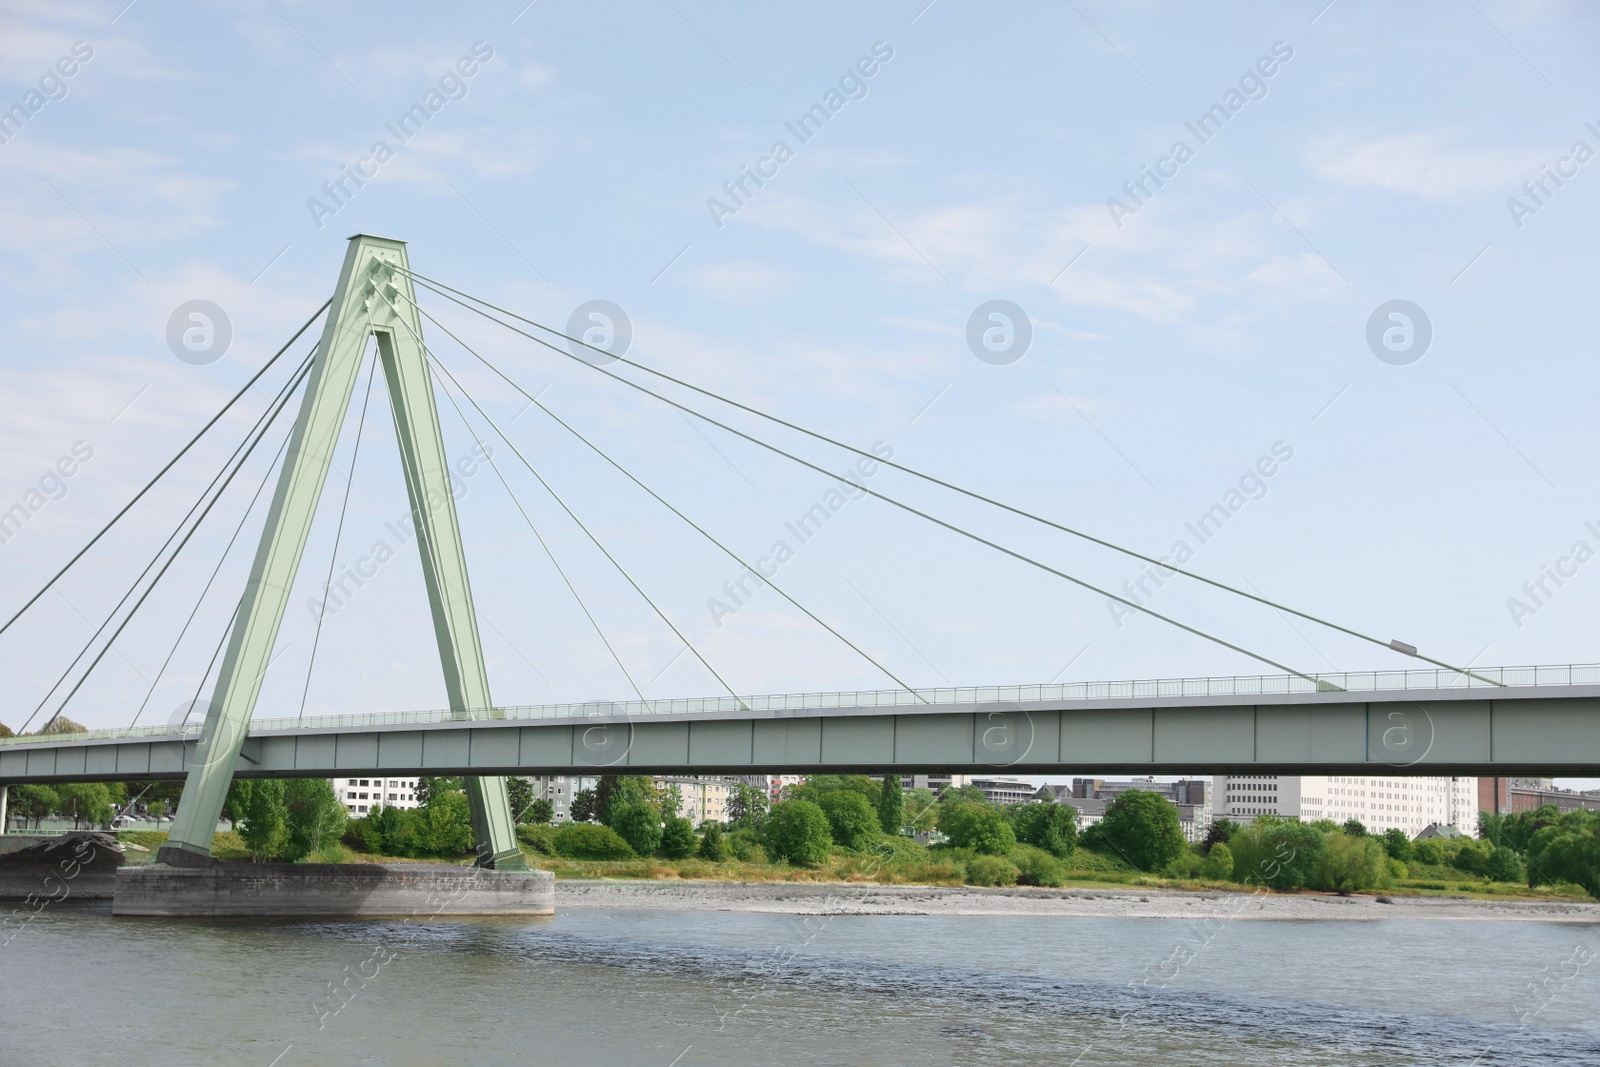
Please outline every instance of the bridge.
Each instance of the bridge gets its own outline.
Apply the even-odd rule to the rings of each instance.
[[[825,693],[493,708],[468,718],[444,710],[254,720],[231,772],[241,778],[427,775],[849,773],[920,772],[1064,774],[1088,769],[1128,773],[1523,775],[1582,774],[1600,762],[1600,664],[1479,670],[1496,685],[1438,670],[1325,674],[1309,682],[1296,676],[1242,676],[1125,682]],[[33,782],[183,778],[196,763],[202,724],[0,739],[0,781]]]
[[[524,869],[502,776],[541,773],[719,773],[901,770],[1281,774],[1587,774],[1600,764],[1600,666],[1470,669],[1212,578],[831,437],[538,322],[412,270],[403,242],[360,234],[351,238],[334,294],[148,482],[0,626],[5,634],[202,440],[270,371],[283,379],[252,427],[24,723],[24,736],[0,739],[0,806],[8,783],[184,778],[185,792],[161,862],[178,866],[206,865],[218,816],[234,778],[464,775],[481,866]],[[776,583],[777,573],[741,556],[657,492],[421,306],[419,289],[703,424],[824,476],[840,495],[866,496],[1034,570],[1273,670],[1274,674],[1129,682],[925,689],[909,684]],[[368,368],[356,449],[379,368],[390,402],[449,708],[436,711],[257,720],[256,704],[362,369]],[[423,319],[629,482],[895,685],[881,691],[740,696],[498,425],[423,336]],[[491,696],[440,425],[439,397],[459,416],[638,700],[540,707],[502,707]],[[141,727],[137,708],[128,727],[59,734],[51,729],[299,392],[300,409],[167,657],[170,664],[271,477],[278,472],[249,575],[201,679],[212,684],[203,722]],[[1304,672],[975,532],[926,504],[914,505],[866,478],[878,468],[1145,565],[1169,581],[1182,579],[1429,665],[1420,669],[1330,675]],[[501,471],[484,439],[501,442],[727,695],[699,699],[647,700]],[[726,408],[846,457],[852,473],[840,474],[719,416]],[[321,340],[285,374],[278,360],[322,317]]]

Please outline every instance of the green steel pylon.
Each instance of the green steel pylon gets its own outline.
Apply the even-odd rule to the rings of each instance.
[[[357,234],[350,243],[266,523],[169,839],[157,856],[162,863],[187,866],[210,862],[211,844],[272,653],[370,335],[375,335],[394,413],[400,451],[450,707],[458,718],[486,714],[492,706],[437,410],[410,279],[404,242]],[[466,778],[480,865],[505,870],[528,869],[518,846],[504,778]]]

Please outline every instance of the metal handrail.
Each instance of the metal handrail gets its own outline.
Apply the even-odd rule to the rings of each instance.
[[[843,707],[876,708],[939,704],[1027,703],[1204,696],[1241,697],[1341,691],[1358,692],[1600,684],[1600,664],[1475,668],[1471,675],[1443,669],[1327,673],[1308,676],[1257,675],[1001,686],[945,687],[916,690],[872,690],[617,701],[508,706],[457,713],[447,709],[254,719],[249,729],[254,734],[301,730],[448,722],[462,719],[518,721],[557,719],[656,717],[712,713],[763,712]],[[47,735],[34,734],[0,739],[0,747],[57,741],[150,737],[185,739],[201,734],[202,722],[185,723]]]

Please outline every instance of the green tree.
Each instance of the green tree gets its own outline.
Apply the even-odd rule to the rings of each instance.
[[[1525,864],[1521,856],[1512,848],[1505,846],[1495,846],[1490,854],[1486,868],[1486,874],[1494,881],[1514,883],[1521,883],[1526,879],[1527,873]]]
[[[877,840],[881,830],[877,815],[872,805],[862,793],[849,789],[841,789],[824,794],[818,806],[822,809],[828,821],[831,836],[835,844],[859,851],[867,848]]]
[[[746,783],[736,783],[725,803],[725,810],[729,824],[736,829],[746,828],[758,829],[768,815],[768,799],[766,791],[752,786]]]
[[[1201,864],[1200,872],[1202,877],[1215,881],[1225,881],[1232,877],[1234,866],[1234,857],[1228,844],[1224,841],[1218,841],[1212,845]]]
[[[284,802],[284,781],[274,779],[252,780],[235,779],[231,785],[228,805],[238,816],[237,829],[247,849],[258,859],[277,858],[283,846],[287,811]]]
[[[661,819],[654,805],[638,799],[619,800],[613,799],[604,822],[619,834],[639,856],[652,856],[662,842],[663,828]]]
[[[702,833],[697,852],[699,858],[713,862],[723,862],[727,859],[729,850],[728,843],[720,824],[713,821],[708,821],[702,825]]]
[[[1353,837],[1364,837],[1368,836],[1368,832],[1365,826],[1357,819],[1352,817],[1342,824],[1342,831],[1346,834]]]
[[[663,819],[670,819],[680,815],[683,805],[683,798],[681,788],[676,784],[672,784],[659,793],[659,809]]]
[[[348,817],[344,805],[339,801],[329,780],[321,778],[298,778],[288,780],[283,786],[283,803],[285,811],[283,844],[280,851],[282,858],[295,863],[330,847],[342,837]]]
[[[1258,816],[1230,841],[1234,862],[1232,878],[1236,882],[1282,889],[1303,887],[1311,883],[1315,862],[1324,837],[1315,828],[1295,820],[1269,814]]]
[[[589,823],[597,821],[600,812],[598,793],[593,789],[581,789],[573,796],[569,811],[569,816],[574,822]]]
[[[110,791],[106,783],[64,783],[58,790],[59,799],[56,811],[63,816],[73,818],[75,830],[85,823],[92,827],[107,824],[113,813]]]
[[[933,792],[926,788],[915,788],[904,795],[905,823],[918,832],[929,831],[936,827],[939,810],[939,803]]]
[[[524,811],[524,817],[521,821],[535,825],[549,825],[554,817],[554,807],[550,800],[539,798],[529,802]]]
[[[1008,854],[1016,844],[1015,832],[1002,813],[991,804],[963,798],[941,802],[938,824],[939,831],[947,836],[954,847],[974,850],[981,854],[998,856]]]
[[[1311,884],[1317,888],[1334,891],[1344,895],[1374,887],[1380,883],[1385,873],[1386,850],[1373,838],[1336,831],[1325,837],[1315,859]]]
[[[1489,861],[1493,847],[1492,843],[1485,841],[1466,841],[1451,859],[1452,866],[1472,874],[1481,876],[1487,873]]]
[[[1130,788],[1108,804],[1101,820],[1096,826],[1098,838],[1106,843],[1113,852],[1140,870],[1147,871],[1159,870],[1184,852],[1186,845],[1177,807],[1159,794]]]
[[[828,820],[822,809],[815,803],[805,800],[787,800],[773,806],[762,828],[762,839],[767,852],[774,858],[801,865],[814,865],[827,860],[832,843]]]
[[[662,856],[669,859],[682,859],[692,855],[696,847],[696,839],[692,823],[689,819],[674,815],[666,818],[662,831],[659,848]]]
[[[1431,838],[1413,842],[1412,847],[1412,858],[1421,863],[1431,865],[1440,865],[1445,863],[1449,857],[1445,841],[1438,838]],[[1386,849],[1388,844],[1386,837],[1385,842]]]
[[[1530,840],[1527,852],[1527,867],[1530,884],[1538,885],[1568,882],[1580,885],[1592,895],[1600,898],[1600,813],[1578,810],[1557,815],[1554,821],[1535,831]]]
[[[1036,801],[1019,805],[1010,810],[1009,815],[1018,841],[1041,848],[1058,858],[1069,857],[1077,843],[1077,810],[1069,804]]]
[[[429,804],[417,812],[418,823],[416,835],[418,850],[424,854],[439,856],[457,856],[474,851],[474,836],[470,815],[470,802],[463,791],[438,789],[432,792]]]
[[[15,736],[13,731],[3,723],[0,723],[0,738],[6,738]]]
[[[42,784],[23,784],[11,787],[9,805],[16,816],[22,818],[24,826],[31,818],[36,828],[48,816],[56,810],[60,803],[60,796],[56,790]]]
[[[1207,854],[1216,844],[1228,842],[1239,829],[1239,825],[1226,818],[1218,818],[1213,821],[1208,830],[1207,835],[1201,845],[1201,850]]]
[[[513,815],[513,823],[529,823],[528,810],[535,801],[535,791],[534,784],[528,777],[506,777],[506,784],[510,809]]]
[[[1414,853],[1413,844],[1407,834],[1399,828],[1391,827],[1383,833],[1383,846],[1389,856],[1403,862],[1413,859]]]
[[[462,777],[458,776],[438,777],[423,777],[419,778],[415,794],[416,800],[419,806],[426,807],[431,801],[435,793],[441,791],[464,791],[464,783]]]
[[[905,823],[905,805],[901,780],[898,773],[885,773],[877,804],[877,815],[880,827],[885,834],[899,835]]]

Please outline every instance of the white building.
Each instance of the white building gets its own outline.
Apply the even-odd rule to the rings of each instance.
[[[379,806],[412,809],[420,806],[416,796],[419,778],[332,778],[332,785],[336,795],[352,816],[363,817]]]
[[[1376,835],[1397,827],[1413,838],[1430,824],[1453,825],[1464,834],[1476,835],[1479,787],[1476,778],[1448,777],[1376,776],[1370,777],[1241,775],[1237,776],[1214,776],[1212,796],[1215,817],[1246,823],[1257,814],[1274,814],[1309,822],[1326,819],[1340,824],[1354,818]]]

